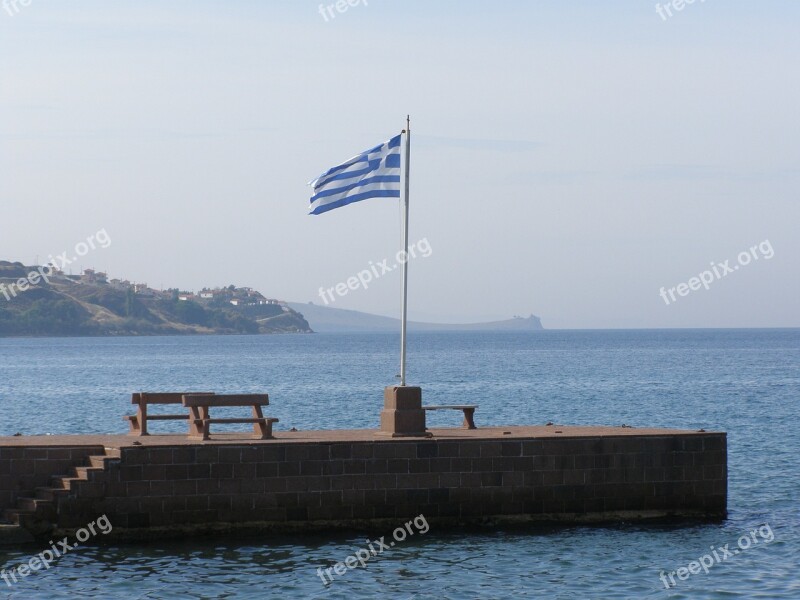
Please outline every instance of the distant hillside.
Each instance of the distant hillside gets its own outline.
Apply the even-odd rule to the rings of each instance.
[[[161,291],[151,289],[145,284],[136,284],[116,279],[108,280],[104,273],[87,270],[81,275],[66,275],[59,271],[30,285],[19,283],[39,268],[0,260],[0,336],[49,336],[205,334],[311,333],[311,329],[307,321],[284,303],[266,298],[257,291],[233,286],[212,290],[204,290],[197,294],[176,290]]]
[[[375,315],[357,311],[333,308],[310,303],[303,303],[288,302],[288,306],[302,314],[316,332],[397,332],[401,328],[399,319]],[[409,331],[534,331],[543,330],[539,317],[532,316],[526,318],[518,317],[502,321],[472,324],[438,324],[408,321]]]

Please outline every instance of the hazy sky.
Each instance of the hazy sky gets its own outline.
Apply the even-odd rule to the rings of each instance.
[[[26,7],[8,0],[0,16],[0,258],[31,262],[64,252],[104,228],[112,245],[92,251],[74,264],[159,287],[250,286],[279,299],[323,303],[317,293],[394,254],[400,246],[400,213],[397,201],[373,200],[308,217],[308,181],[328,168],[400,132],[407,112],[412,116],[411,242],[425,237],[433,253],[410,264],[410,313],[415,318],[461,321],[535,313],[552,328],[799,326],[800,272],[800,3],[789,1],[699,0],[663,20],[649,1],[511,2],[368,0],[324,20],[317,1],[31,1]],[[333,306],[393,315],[399,311],[400,279],[397,271],[336,301]],[[709,284],[667,303],[658,294],[720,263],[738,264],[738,254],[766,240],[772,252]]]

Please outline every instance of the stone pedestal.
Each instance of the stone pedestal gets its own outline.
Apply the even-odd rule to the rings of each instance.
[[[381,425],[378,435],[393,437],[431,437],[430,433],[426,431],[426,423],[425,412],[422,408],[421,388],[413,386],[391,386],[384,389],[384,408],[381,412]]]

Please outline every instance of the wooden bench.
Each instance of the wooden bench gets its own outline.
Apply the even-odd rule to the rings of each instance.
[[[224,424],[237,423],[252,423],[256,439],[272,439],[272,424],[280,421],[276,418],[263,417],[262,407],[270,404],[268,394],[207,395],[184,394],[182,402],[185,407],[189,408],[189,439],[209,440],[209,424],[216,423]],[[211,418],[208,410],[212,407],[252,407],[252,418]]]
[[[181,414],[148,414],[148,405],[155,404],[182,404],[182,398],[184,394],[201,395],[213,395],[213,392],[188,392],[166,393],[155,393],[142,392],[138,393],[133,393],[131,403],[138,406],[136,415],[127,415],[122,418],[129,421],[130,429],[129,435],[145,436],[149,435],[147,427],[148,421],[161,420],[188,420],[189,416],[188,411]]]
[[[475,411],[478,406],[476,405],[442,405],[438,406],[422,406],[422,409],[427,411],[440,410],[462,410],[464,416],[463,427],[467,429],[476,429],[473,416]]]

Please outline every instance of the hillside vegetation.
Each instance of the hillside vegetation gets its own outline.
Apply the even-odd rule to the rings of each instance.
[[[39,268],[0,260],[0,336],[91,336],[120,335],[220,334],[308,333],[312,330],[302,315],[281,302],[267,299],[254,289],[230,287],[206,292],[205,298],[175,289],[164,292],[118,280],[107,281],[105,274],[86,271],[82,276],[70,276],[57,272],[21,290],[18,282]]]

